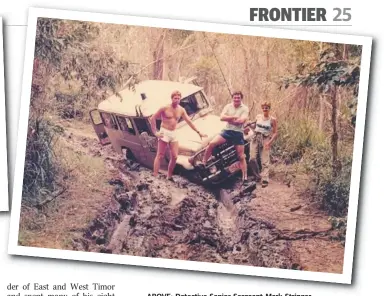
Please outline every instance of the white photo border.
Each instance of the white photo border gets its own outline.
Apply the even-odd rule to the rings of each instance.
[[[372,37],[339,34],[323,33],[281,29],[272,29],[253,26],[236,25],[142,17],[60,10],[37,8],[30,8],[29,10],[22,92],[15,173],[15,179],[13,191],[13,201],[8,250],[8,254],[50,258],[141,266],[212,272],[219,273],[247,275],[280,278],[351,284],[355,234],[361,171],[366,108],[367,103]],[[355,133],[350,192],[343,272],[342,274],[293,270],[202,262],[157,258],[63,250],[18,246],[18,239],[25,154],[28,124],[33,66],[36,29],[38,18],[50,18],[141,26],[199,31],[289,39],[340,43],[362,45],[361,68]]]
[[[3,37],[3,20],[0,16],[0,116],[2,123],[0,126],[0,137],[1,141],[0,154],[1,159],[0,163],[1,171],[1,187],[5,190],[4,194],[0,197],[0,212],[5,212],[9,211],[9,203],[8,181],[7,148],[6,125],[6,114],[5,91],[4,70]]]

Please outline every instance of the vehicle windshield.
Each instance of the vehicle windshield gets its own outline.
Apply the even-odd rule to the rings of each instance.
[[[180,106],[182,106],[186,111],[189,116],[190,116],[192,120],[194,116],[200,111],[209,107],[209,105],[202,92],[198,92],[183,98],[180,102]],[[180,118],[179,122],[184,121],[182,120],[184,119]]]

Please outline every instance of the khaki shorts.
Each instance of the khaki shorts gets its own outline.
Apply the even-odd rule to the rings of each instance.
[[[167,143],[176,142],[178,141],[176,135],[176,131],[172,131],[161,127],[159,133],[162,134],[162,137],[158,139],[163,141]]]

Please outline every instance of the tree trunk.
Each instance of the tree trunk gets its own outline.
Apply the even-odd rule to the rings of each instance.
[[[320,105],[319,122],[319,130],[321,130],[321,132],[324,128],[324,112],[325,110],[324,106],[325,108],[324,100],[325,100],[324,96],[320,95],[319,101]]]
[[[308,119],[308,86],[304,86],[303,89],[303,112],[304,116]]]
[[[344,44],[343,51],[343,60],[347,60],[349,58],[348,55],[349,57],[348,46],[347,44]]]
[[[241,48],[243,53],[244,63],[244,69],[246,81],[246,88],[245,86],[246,93],[245,95],[249,98],[251,98],[251,83],[249,67],[248,62],[248,53],[243,43]]]
[[[343,136],[342,121],[342,117],[338,115],[342,115],[341,114],[339,110],[340,110],[342,105],[342,100],[341,100],[342,95],[339,87],[337,87],[337,119],[338,135],[338,139],[341,146],[343,142]]]
[[[324,128],[324,117],[325,101],[324,103],[325,97],[322,95],[320,95],[319,100],[320,105],[319,122],[319,130],[321,130],[321,132]],[[319,42],[319,55],[321,55],[323,51],[323,42]]]
[[[176,81],[180,81],[180,79],[182,76],[182,68],[185,56],[185,52],[183,51],[178,55],[177,62],[176,72],[175,79]],[[196,34],[192,33],[193,34],[188,35],[183,41],[180,47],[181,48],[183,48],[187,46],[190,41],[194,38],[196,38]],[[200,47],[198,46],[197,46],[198,48]]]
[[[341,165],[338,159],[338,142],[337,121],[337,93],[336,86],[333,86],[331,93],[332,111],[332,118],[331,116],[333,134],[332,135],[331,141],[332,151],[332,161],[333,177],[336,177],[340,171],[341,167]]]
[[[166,34],[166,30],[164,30],[160,36],[156,44],[156,46],[153,52],[153,62],[154,60],[153,69],[153,79],[157,80],[161,80],[163,79],[164,65],[164,43]]]

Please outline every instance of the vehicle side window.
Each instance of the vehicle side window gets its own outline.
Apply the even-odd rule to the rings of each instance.
[[[118,129],[118,127],[112,115],[112,114],[102,112],[100,113],[103,120],[105,126],[109,128]]]
[[[195,95],[197,106],[200,110],[201,109],[208,107],[208,104],[203,95],[201,92],[199,92],[195,94]]]
[[[118,122],[121,130],[129,133],[133,135],[135,135],[136,134],[132,124],[131,120],[128,118],[120,116],[116,116]]]
[[[95,110],[91,111],[91,118],[94,125],[98,125],[103,123],[101,116],[98,110]]]
[[[136,118],[135,117],[134,122],[138,130],[139,134],[146,132],[150,135],[152,135],[152,132],[146,119],[142,118]]]
[[[181,106],[185,109],[188,116],[191,116],[196,113],[205,108],[209,107],[208,103],[204,97],[203,93],[202,92],[199,92],[192,94],[184,98],[180,101],[180,106]],[[179,122],[183,120],[184,119],[180,118]]]

